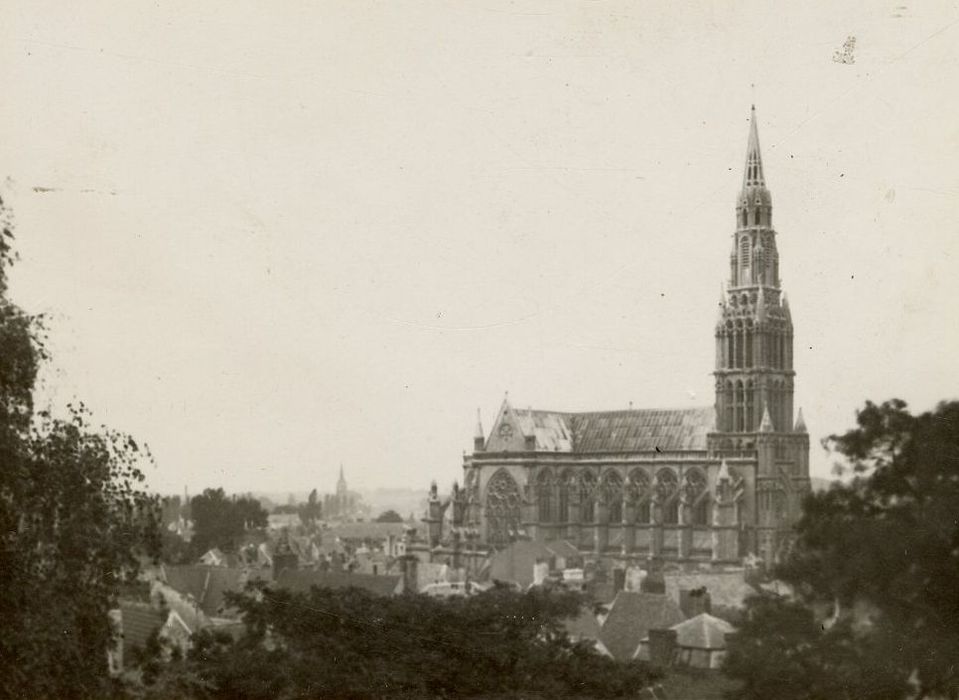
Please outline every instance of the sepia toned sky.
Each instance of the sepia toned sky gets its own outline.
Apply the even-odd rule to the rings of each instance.
[[[720,283],[726,277],[735,198],[741,183],[750,105],[754,101],[795,332],[796,398],[811,432],[813,474],[828,476],[831,460],[818,445],[823,435],[848,428],[863,400],[902,397],[918,410],[959,395],[959,118],[959,7],[949,2],[600,2],[477,0],[469,2],[91,2],[5,2],[0,34],[0,173],[4,201],[13,210],[20,261],[11,275],[11,296],[29,311],[48,313],[53,360],[44,373],[40,402],[57,407],[78,396],[105,423],[150,444],[157,462],[149,483],[166,492],[220,485],[231,491],[332,490],[341,461],[351,486],[427,488],[432,477],[444,488],[461,474],[461,452],[471,447],[477,406],[488,426],[507,389],[514,405],[564,411],[712,404],[713,332]],[[853,63],[833,60],[851,35]]]

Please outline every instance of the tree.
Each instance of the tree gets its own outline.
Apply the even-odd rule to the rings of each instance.
[[[6,271],[12,260],[10,228],[5,224],[0,242],[0,465],[0,618],[4,622],[0,640],[0,697],[102,697],[112,692],[105,656],[114,636],[106,613],[114,606],[120,584],[136,575],[140,556],[157,554],[159,543],[159,502],[141,487],[145,477],[140,467],[150,456],[130,437],[90,425],[90,415],[82,405],[70,407],[67,419],[55,419],[44,412],[34,413],[32,394],[39,364],[45,359],[42,319],[27,315],[7,298]]]
[[[641,661],[622,664],[601,656],[585,644],[571,644],[561,624],[563,618],[577,613],[582,602],[575,594],[537,591],[521,594],[500,587],[470,598],[440,600],[418,595],[379,598],[357,589],[338,590],[314,588],[307,593],[260,588],[232,600],[244,612],[247,632],[237,642],[225,636],[201,634],[184,665],[167,669],[170,676],[205,679],[208,688],[177,687],[178,697],[255,699],[280,697],[395,698],[476,697],[633,697],[655,676]]]
[[[194,533],[191,543],[195,554],[199,555],[214,547],[233,552],[247,531],[267,526],[268,515],[256,499],[250,497],[228,498],[222,488],[212,489],[208,488],[191,500],[191,514],[194,524]]]
[[[322,512],[322,506],[318,499],[318,494],[315,488],[309,494],[307,502],[299,506],[298,511],[301,522],[308,528],[314,528],[317,522],[321,518]]]
[[[378,516],[375,521],[379,523],[400,523],[404,522],[403,518],[395,510],[387,510]]]
[[[954,661],[959,655],[959,522],[959,402],[941,403],[935,410],[913,417],[902,400],[892,400],[879,405],[869,402],[857,414],[858,427],[844,434],[830,436],[823,443],[844,458],[854,478],[806,499],[794,551],[776,573],[796,586],[808,610],[832,610],[824,633],[808,635],[802,643],[784,645],[780,653],[772,654],[771,640],[781,640],[787,620],[782,609],[763,608],[764,624],[748,625],[731,649],[729,672],[753,684],[773,662],[768,659],[748,662],[746,650],[762,645],[779,661],[793,663],[799,653],[820,660],[807,667],[834,680],[848,677],[857,667],[884,679],[884,684],[859,686],[854,697],[873,698],[895,697],[885,689],[901,689],[909,680],[919,698],[934,695],[959,697],[959,674]],[[848,650],[845,665],[828,662],[837,649]],[[805,690],[782,698],[833,697]],[[867,666],[866,649],[882,661],[882,666]]]
[[[857,632],[851,619],[844,619],[826,630],[808,605],[770,593],[748,599],[738,632],[730,641],[724,668],[726,675],[744,681],[743,687],[735,692],[735,698],[791,700],[835,700],[840,699],[901,700],[908,689],[905,676],[896,660],[897,650],[888,629],[874,629],[867,636]]]

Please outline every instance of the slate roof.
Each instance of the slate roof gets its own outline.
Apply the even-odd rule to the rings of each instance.
[[[524,409],[512,410],[512,416],[524,435],[536,435],[536,451],[585,453],[606,452],[636,452],[706,450],[706,436],[715,426],[715,412],[712,406],[680,409],[635,409],[614,411],[571,413]],[[491,435],[490,445],[494,451],[499,440]]]
[[[291,570],[287,569],[280,572],[274,583],[277,588],[283,588],[296,592],[308,592],[312,586],[337,590],[353,587],[358,588],[379,596],[388,596],[396,593],[401,577],[389,575],[376,575],[342,572],[324,572],[304,570]]]
[[[123,658],[126,660],[135,648],[145,649],[147,641],[152,633],[162,627],[165,621],[163,615],[158,609],[146,604],[122,601],[120,603],[122,632]]]
[[[574,414],[571,418],[571,425],[574,435],[573,443],[576,452],[608,452],[655,451],[706,450],[706,435],[714,426],[714,407],[667,410],[648,409]]]
[[[640,643],[647,635],[650,629],[667,629],[683,621],[684,617],[677,604],[665,595],[620,591],[616,597],[600,632],[600,640],[617,660],[629,660],[633,657]]]
[[[212,617],[222,614],[225,606],[225,593],[229,591],[238,592],[244,588],[248,575],[243,570],[211,566],[163,566],[163,580],[172,588],[182,594],[190,595],[205,615]]]
[[[734,632],[735,628],[726,621],[706,613],[702,613],[670,628],[677,632],[677,643],[679,647],[700,649],[719,650],[726,649],[725,634]]]
[[[572,640],[598,640],[600,636],[601,627],[596,617],[587,605],[580,609],[578,616],[567,618],[563,621],[564,628]]]

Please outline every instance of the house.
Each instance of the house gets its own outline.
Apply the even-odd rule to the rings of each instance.
[[[248,582],[255,580],[269,581],[273,577],[270,569],[248,568],[233,568],[221,566],[188,565],[182,566],[168,566],[164,565],[154,586],[153,595],[162,597],[167,600],[181,599],[184,604],[194,610],[194,616],[201,615],[208,620],[234,617],[226,598],[228,592],[238,593],[244,590]]]
[[[726,569],[693,571],[669,571],[663,572],[666,594],[679,605],[682,598],[682,591],[691,591],[704,588],[708,593],[713,611],[720,616],[736,615],[743,607],[746,599],[757,594],[756,588],[746,582],[746,569],[739,567]]]
[[[140,661],[139,654],[150,653],[150,639],[155,634],[161,640],[168,651],[174,648],[185,654],[189,647],[191,631],[176,610],[164,610],[147,603],[121,600],[118,608],[110,612],[110,617],[117,635],[117,643],[108,653],[108,660],[111,673],[115,675],[128,671]]]
[[[537,563],[548,562],[550,571],[561,571],[581,562],[581,556],[578,549],[565,540],[539,541],[520,540],[512,543],[491,555],[485,571],[485,577],[492,581],[496,580],[516,583],[525,589],[535,582],[534,568]]]
[[[667,596],[660,594],[619,591],[602,626],[599,639],[615,659],[625,661],[633,658],[642,640],[647,637],[650,630],[669,628],[685,619],[677,603]]]
[[[702,613],[694,617],[672,626],[670,629],[675,632],[673,655],[674,663],[678,665],[706,669],[719,669],[722,665],[726,652],[726,635],[735,632],[735,628],[726,621],[706,613]],[[644,660],[650,660],[650,638],[648,636],[641,641],[634,658]]]
[[[611,657],[612,655],[600,639],[601,633],[601,626],[597,617],[588,606],[582,606],[578,615],[565,619],[562,624],[572,642],[584,642],[592,645],[595,650],[602,655]]]
[[[389,575],[375,575],[330,571],[326,572],[318,571],[284,569],[278,574],[273,586],[296,592],[308,592],[312,587],[327,588],[335,590],[342,590],[352,587],[364,590],[376,596],[388,596],[402,593],[402,577]]]

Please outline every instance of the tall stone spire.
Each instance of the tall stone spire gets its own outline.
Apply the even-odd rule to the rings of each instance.
[[[738,229],[742,230],[760,226],[772,226],[772,205],[771,196],[766,184],[758,134],[755,106],[752,106],[748,141],[742,186],[738,199],[736,211]],[[752,275],[734,275],[733,286],[752,283]],[[749,260],[742,260],[742,253],[749,254],[749,249],[740,252],[739,271],[749,273],[751,266]],[[773,281],[768,282],[776,286]]]
[[[758,133],[755,105],[751,105],[750,129],[747,147],[746,161],[746,165],[743,182],[743,190],[752,187],[765,187],[765,183],[762,162]]]
[[[736,226],[732,238],[729,279],[716,326],[716,405],[717,425],[721,432],[754,433],[763,430],[764,412],[768,411],[767,424],[787,433],[793,424],[792,322],[788,308],[784,306],[779,274],[779,257],[776,240],[777,234],[772,225],[772,200],[766,181],[759,140],[756,113],[754,106],[751,110],[742,187],[736,203]]]

